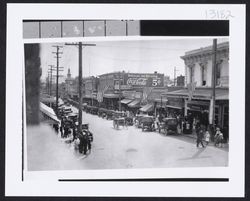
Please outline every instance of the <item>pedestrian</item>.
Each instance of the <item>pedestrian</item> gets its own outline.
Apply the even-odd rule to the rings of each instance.
[[[73,132],[73,142],[76,138],[76,130],[75,125],[72,130],[73,130],[72,134]]]
[[[89,131],[87,131],[87,151],[88,149],[90,153],[91,151],[91,144],[93,141],[93,134]]]
[[[213,145],[217,146],[221,145],[219,146],[222,147],[223,139],[224,139],[223,134],[220,130],[221,129],[217,127],[216,129],[215,140],[215,144]]]
[[[157,129],[159,130],[160,125],[159,116],[158,114],[156,117],[156,120],[155,121]]]
[[[197,122],[196,126],[197,140],[197,144],[196,144],[198,148],[200,143],[204,149],[204,147],[205,147],[202,140],[203,140],[204,134],[203,129],[201,127],[199,122]]]
[[[80,142],[79,149],[80,153],[84,152],[83,153],[85,156],[87,152],[88,141],[88,137],[86,131],[82,131],[80,137]]]
[[[205,136],[206,147],[208,145],[210,141],[210,136],[211,138],[209,131],[206,131],[205,134],[204,138]]]
[[[64,128],[64,137],[67,138],[69,134],[69,129],[68,125],[65,125]]]
[[[61,137],[63,138],[63,137],[64,133],[63,135],[64,125],[64,120],[62,118],[60,126]]]

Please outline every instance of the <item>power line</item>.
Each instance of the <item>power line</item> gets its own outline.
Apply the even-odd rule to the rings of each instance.
[[[58,86],[59,72],[59,68],[63,68],[64,67],[59,67],[59,58],[62,58],[58,56],[64,52],[59,52],[60,48],[64,47],[63,46],[55,45],[56,46],[51,46],[56,48],[56,52],[51,52],[54,54],[55,54],[57,55],[53,58],[56,58],[56,114],[58,114],[58,97],[59,99],[58,94]]]
[[[78,78],[79,82],[79,101],[78,114],[79,112],[78,121],[78,127],[79,131],[77,132],[81,132],[82,130],[82,47],[91,46],[96,46],[96,44],[82,44],[82,42],[78,42],[80,43],[65,43],[65,45],[73,46],[77,46],[79,51],[79,74]]]

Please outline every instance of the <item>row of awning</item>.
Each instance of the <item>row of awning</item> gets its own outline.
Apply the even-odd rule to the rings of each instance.
[[[54,111],[51,107],[49,107],[41,102],[40,103],[40,110],[50,121],[47,120],[47,122],[52,123],[59,123],[60,121],[57,117]]]
[[[208,88],[196,88],[192,96],[193,99],[210,100],[211,100],[212,96],[212,89]],[[187,98],[189,97],[189,93],[188,89],[183,89],[179,90],[168,92],[162,95],[165,95],[169,97],[178,98]],[[229,100],[229,93],[228,89],[224,88],[216,88],[215,91],[215,99],[218,100]]]
[[[121,103],[128,105],[128,107],[133,108],[140,108],[139,110],[143,112],[150,112],[154,110],[154,103],[149,103],[143,106],[140,105],[141,100],[139,99],[132,100],[130,99],[126,99],[126,98],[121,100]],[[160,102],[155,101],[159,104],[155,105],[157,106],[155,107],[162,106],[161,102]],[[168,107],[173,107],[177,109],[183,109],[180,107],[170,106]],[[164,102],[162,100],[162,103],[165,103],[164,105],[166,106],[166,101],[167,103],[166,99]]]

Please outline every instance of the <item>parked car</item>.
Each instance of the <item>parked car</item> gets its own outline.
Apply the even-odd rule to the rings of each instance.
[[[177,133],[177,129],[178,123],[176,118],[164,118],[162,122],[159,125],[159,133],[163,132],[166,136],[167,135],[171,133],[177,134],[175,133]]]
[[[142,129],[142,131],[146,131],[144,130],[150,131],[154,131],[155,129],[154,118],[149,116],[145,116],[143,117],[142,117],[140,121],[141,121]]]

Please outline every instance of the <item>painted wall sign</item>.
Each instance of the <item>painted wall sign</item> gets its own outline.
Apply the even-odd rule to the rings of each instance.
[[[125,74],[124,77],[125,84],[128,85],[139,87],[146,87],[144,86],[151,87],[162,87],[164,83],[163,82],[164,74],[145,74],[127,73],[129,74]]]

